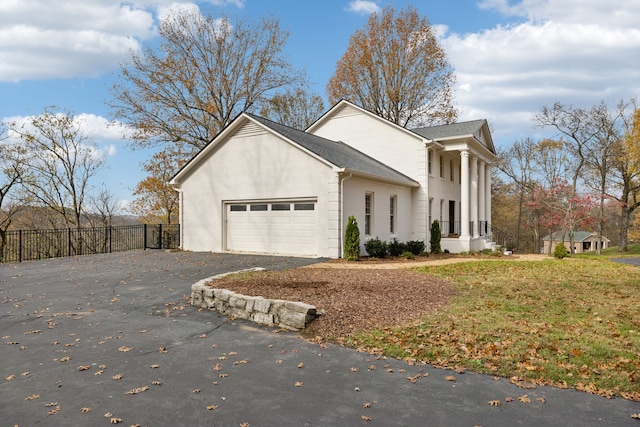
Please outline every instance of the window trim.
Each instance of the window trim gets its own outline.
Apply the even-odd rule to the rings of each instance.
[[[365,236],[371,236],[371,232],[373,227],[373,206],[374,202],[373,197],[373,192],[366,192],[365,194],[364,219],[365,217],[364,226],[364,232]]]

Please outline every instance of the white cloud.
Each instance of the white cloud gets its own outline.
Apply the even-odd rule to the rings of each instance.
[[[360,0],[350,1],[348,7],[344,8],[348,11],[357,13],[362,14],[369,14],[379,12],[381,9],[376,2],[372,1]]]
[[[441,33],[441,40],[454,67],[457,78],[457,102],[463,110],[461,120],[487,118],[494,126],[494,136],[498,139],[503,135],[532,134],[532,115],[540,111],[540,107],[558,102],[587,108],[604,100],[612,105],[618,101],[640,95],[640,30],[632,22],[631,16],[640,16],[640,3],[626,0],[611,0],[607,2],[596,0],[524,0],[514,4],[506,0],[484,0],[480,6],[493,9],[505,14],[525,18],[518,23],[495,27],[481,32],[461,35]]]
[[[0,5],[0,81],[17,82],[22,80],[81,77],[93,77],[114,69],[130,51],[139,49],[141,41],[154,36],[156,32],[154,13],[155,8],[171,2],[164,0],[150,0],[142,2],[128,2],[116,0],[1,0]]]

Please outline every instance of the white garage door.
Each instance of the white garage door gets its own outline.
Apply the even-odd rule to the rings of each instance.
[[[308,201],[293,202],[285,201],[272,202],[238,203],[230,203],[226,205],[226,247],[228,251],[302,255],[317,255],[316,210],[316,203]]]

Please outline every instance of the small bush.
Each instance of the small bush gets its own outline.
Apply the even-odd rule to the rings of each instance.
[[[425,244],[423,241],[419,240],[415,240],[411,241],[405,242],[406,250],[410,252],[414,255],[420,255],[425,249]]]
[[[345,237],[344,244],[343,255],[346,260],[355,261],[359,260],[360,252],[360,235],[358,225],[355,217],[350,215],[345,231]]]
[[[366,251],[370,257],[381,258],[385,258],[388,253],[388,245],[385,241],[381,241],[377,236],[375,239],[371,239],[365,242],[364,246]]]
[[[553,253],[555,258],[562,259],[568,255],[568,252],[564,244],[556,244],[555,248]]]
[[[414,259],[415,257],[415,256],[412,252],[408,251],[404,251],[400,256],[405,259]]]
[[[388,251],[391,256],[399,256],[404,252],[410,249],[406,248],[407,244],[399,242],[395,237],[389,244],[388,242]]]
[[[439,221],[435,220],[432,224],[430,228],[430,248],[432,253],[437,254],[441,253],[441,231]]]

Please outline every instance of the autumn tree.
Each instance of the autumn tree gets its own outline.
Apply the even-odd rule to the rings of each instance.
[[[328,97],[331,104],[343,99],[351,101],[376,114],[404,127],[411,127],[456,122],[458,113],[453,104],[455,76],[444,50],[439,44],[434,30],[426,18],[421,18],[415,8],[410,6],[396,14],[392,7],[388,6],[379,13],[371,14],[365,27],[352,35],[347,50],[338,62],[334,73],[327,86]]]
[[[303,130],[310,126],[314,122],[324,113],[325,107],[324,102],[320,96],[314,93],[308,92],[302,88],[297,88],[294,90],[289,90],[282,94],[275,95],[267,101],[260,111],[260,115],[273,121],[296,129]]]
[[[139,215],[144,221],[154,223],[164,223],[171,224],[177,222],[177,215],[179,207],[179,195],[176,191],[169,183],[174,174],[174,164],[180,164],[179,159],[184,156],[180,153],[172,153],[166,150],[157,153],[148,161],[143,164],[143,168],[148,175],[147,177],[138,183],[134,191],[136,198],[132,203],[131,210],[134,214]]]
[[[613,164],[615,176],[614,185],[618,193],[612,196],[621,204],[620,240],[618,248],[619,252],[627,252],[629,230],[634,214],[640,207],[640,111],[637,106],[635,99],[624,105],[627,105],[620,116],[623,127],[622,137],[619,141],[619,150]]]
[[[238,19],[233,22],[226,17],[215,19],[193,10],[175,9],[162,22],[159,29],[160,41],[157,49],[147,48],[141,52],[133,52],[129,60],[121,66],[118,81],[112,88],[112,100],[110,104],[115,117],[135,129],[134,145],[142,147],[172,147],[189,156],[203,147],[241,112],[258,110],[276,91],[305,82],[305,73],[296,70],[287,62],[283,51],[288,35],[274,18],[262,19],[256,22]],[[174,173],[177,169],[172,165],[171,169]]]
[[[85,203],[90,187],[90,181],[104,165],[104,158],[95,145],[82,130],[82,123],[69,111],[61,110],[55,107],[48,107],[42,114],[30,117],[21,124],[14,122],[9,124],[9,129],[19,140],[26,153],[25,166],[28,173],[21,179],[21,186],[28,202],[33,205],[44,207],[50,212],[54,213],[66,228],[79,228],[85,208]]]

